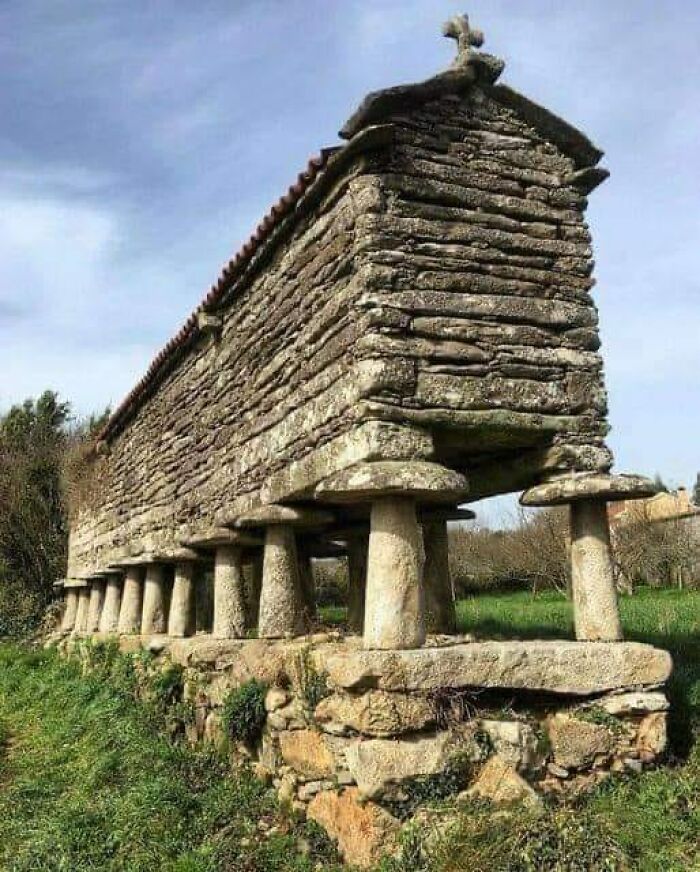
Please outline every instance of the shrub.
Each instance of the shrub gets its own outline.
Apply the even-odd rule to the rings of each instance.
[[[253,744],[259,740],[266,720],[266,713],[264,703],[267,687],[264,683],[254,680],[250,680],[229,693],[224,701],[222,712],[222,722],[225,732],[231,739],[241,741],[249,745]]]

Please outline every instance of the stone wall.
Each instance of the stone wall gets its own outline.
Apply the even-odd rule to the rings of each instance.
[[[221,332],[203,332],[111,434],[95,464],[85,500],[72,508],[69,577],[94,573],[126,555],[176,546],[182,533],[214,524],[220,510],[245,510],[258,503],[305,497],[321,478],[355,462],[370,459],[430,457],[450,467],[469,470],[474,498],[527,487],[554,470],[605,470],[612,460],[603,442],[606,408],[598,346],[596,311],[589,292],[592,285],[590,237],[582,216],[586,201],[573,179],[581,164],[492,86],[475,86],[466,94],[449,93],[390,114],[380,126],[366,126],[320,173],[293,214],[275,232],[216,310]],[[379,130],[381,145],[358,149],[357,140]]]
[[[355,359],[355,341],[366,325],[353,306],[362,289],[355,277],[363,258],[357,216],[366,214],[372,185],[359,166],[340,179],[301,225],[223,312],[220,336],[201,340],[110,443],[107,454],[96,459],[88,505],[75,508],[77,517],[71,528],[69,575],[102,568],[125,549],[146,550],[175,545],[178,534],[188,527],[212,525],[218,510],[255,501],[265,481],[303,456],[349,431],[356,421],[355,408],[360,399],[382,387],[385,366]],[[379,437],[376,428],[366,428],[355,437],[366,457]]]
[[[431,428],[440,462],[470,469],[476,497],[514,486],[493,475],[493,459],[516,458],[522,465],[532,447],[551,446],[549,461],[589,470],[608,469],[612,458],[604,445],[606,404],[595,307],[589,293],[594,284],[591,239],[583,214],[587,199],[567,180],[575,178],[576,162],[500,100],[498,88],[474,90],[464,97],[451,94],[389,118],[395,126],[395,145],[388,156],[376,155],[376,185],[385,208],[359,220],[373,231],[366,273],[369,289],[361,304],[373,312],[382,329],[360,338],[358,347],[393,358],[405,373],[404,396],[372,403],[373,412],[393,420],[407,420]]]
[[[358,640],[330,632],[289,641],[224,641],[203,637],[184,639],[123,637],[118,641],[123,652],[150,650],[155,657],[151,668],[158,671],[174,663],[183,669],[183,700],[191,712],[185,732],[190,743],[213,742],[232,755],[233,761],[251,763],[258,777],[273,783],[283,803],[317,821],[335,839],[347,860],[361,867],[369,865],[395,846],[403,826],[427,813],[426,805],[439,798],[452,802],[479,796],[494,802],[540,804],[550,794],[573,795],[594,786],[614,772],[637,772],[654,764],[665,752],[667,702],[663,687],[672,667],[667,653],[639,643],[503,642],[433,639],[429,648],[398,652],[370,652],[360,649]],[[232,693],[254,681],[262,683],[267,718],[257,739],[243,743],[230,738],[223,712]],[[70,650],[77,644],[75,638],[64,643]]]

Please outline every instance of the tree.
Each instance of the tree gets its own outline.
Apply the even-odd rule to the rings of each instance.
[[[700,505],[700,471],[697,475],[692,494],[693,501],[696,505]]]
[[[7,631],[12,618],[22,614],[27,621],[39,615],[52,596],[52,582],[65,573],[67,530],[61,484],[61,465],[66,443],[70,405],[60,401],[55,393],[46,390],[37,400],[27,400],[22,404],[13,406],[0,420],[0,575],[2,582],[0,593],[0,635]]]

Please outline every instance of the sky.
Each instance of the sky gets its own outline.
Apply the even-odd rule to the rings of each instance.
[[[547,0],[473,0],[466,6],[444,0],[175,0],[0,0],[0,400],[0,411],[48,388],[59,392],[81,416],[119,403],[166,341],[173,335],[268,209],[321,147],[338,144],[337,131],[367,91],[427,77],[450,65],[455,43],[440,36],[442,21],[465,10],[486,35],[485,48],[508,62],[502,80],[582,129],[604,151],[611,178],[591,195],[588,218],[593,232],[599,309],[612,429],[609,439],[619,470],[661,475],[672,486],[692,484],[700,467],[700,42],[700,4],[693,0]]]

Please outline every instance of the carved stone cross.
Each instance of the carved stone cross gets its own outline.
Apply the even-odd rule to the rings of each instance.
[[[455,63],[459,65],[463,64],[472,56],[473,52],[472,47],[479,47],[483,45],[484,39],[484,33],[480,30],[471,28],[469,22],[468,15],[456,15],[444,23],[442,31],[444,36],[457,40],[458,52]]]

